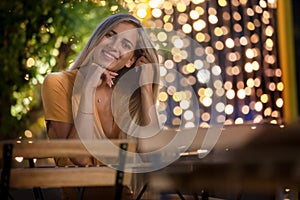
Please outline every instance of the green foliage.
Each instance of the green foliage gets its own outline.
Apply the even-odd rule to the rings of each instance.
[[[126,12],[126,10],[120,6],[116,0],[103,1],[57,0],[43,0],[39,1],[21,0],[2,0],[0,3],[0,29],[1,33],[0,38],[0,72],[2,76],[0,83],[0,124],[1,130],[0,135],[0,139],[9,139],[21,136],[25,130],[41,117],[42,107],[40,97],[40,86],[43,82],[44,76],[50,72],[64,70],[76,56],[94,29],[102,19],[115,12]]]

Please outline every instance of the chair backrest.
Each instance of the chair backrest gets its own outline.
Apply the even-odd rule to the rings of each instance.
[[[17,168],[8,164],[2,168],[2,177],[6,177],[8,174],[8,180],[4,183],[6,178],[2,178],[1,181],[2,185],[8,185],[12,188],[54,187],[85,186],[111,186],[115,185],[117,180],[118,170],[111,168],[106,165],[81,167],[75,166],[58,167],[54,166],[46,166],[31,168]],[[126,144],[126,151],[135,151],[136,143],[134,140],[101,140],[85,141],[83,142],[79,140],[37,140],[29,141],[0,141],[0,155],[4,163],[11,163],[11,160],[6,159],[13,159],[16,157],[22,157],[25,159],[39,159],[44,158],[67,157],[89,155],[93,155],[107,157],[117,161],[120,160],[120,148],[111,148],[112,144],[117,147]],[[131,185],[131,173],[126,173],[122,175],[122,185]],[[7,146],[9,145],[11,149],[7,152]],[[10,152],[11,156],[7,156]],[[10,169],[4,169],[8,167]]]

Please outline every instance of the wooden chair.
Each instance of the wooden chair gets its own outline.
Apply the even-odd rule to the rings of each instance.
[[[132,140],[103,140],[85,141],[84,144],[79,140],[40,140],[28,141],[23,141],[0,141],[0,154],[2,157],[3,165],[1,175],[1,199],[5,200],[9,198],[9,192],[10,188],[32,188],[36,199],[43,199],[42,188],[76,187],[93,186],[115,186],[115,199],[121,199],[122,189],[124,185],[131,186],[131,173],[122,171],[125,165],[126,151],[135,151],[136,146],[136,142]],[[91,155],[90,150],[94,155],[107,157],[115,160],[118,166],[117,170],[106,165],[92,166],[71,166],[67,167],[47,166],[35,166],[33,159],[38,159],[62,157],[82,156]],[[17,157],[22,157],[29,160],[29,167],[16,167],[12,166],[12,160]],[[118,147],[112,150],[111,145],[112,143]],[[85,145],[88,145],[89,151],[86,149]],[[120,149],[126,150],[125,151],[121,151]]]

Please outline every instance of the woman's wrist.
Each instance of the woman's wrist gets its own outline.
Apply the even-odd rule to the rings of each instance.
[[[153,96],[153,89],[152,84],[147,84],[143,85],[139,88],[141,88],[141,92],[147,94],[152,94]]]
[[[79,113],[87,115],[94,115],[94,112],[92,111],[85,111],[79,110]]]
[[[96,91],[83,91],[82,95],[81,96],[80,103],[78,109],[79,112],[83,114],[93,114],[94,112],[94,92]]]

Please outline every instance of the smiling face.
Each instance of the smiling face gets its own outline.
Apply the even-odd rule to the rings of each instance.
[[[134,52],[137,43],[138,33],[137,28],[133,24],[126,22],[122,22],[117,25],[109,32],[103,37],[99,43],[95,48],[92,54],[93,63],[94,62],[112,71],[118,71],[124,67],[129,67],[135,62]]]

